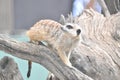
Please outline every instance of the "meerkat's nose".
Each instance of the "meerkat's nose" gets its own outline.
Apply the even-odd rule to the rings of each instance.
[[[78,35],[82,32],[81,31],[79,28],[77,31],[77,35]]]

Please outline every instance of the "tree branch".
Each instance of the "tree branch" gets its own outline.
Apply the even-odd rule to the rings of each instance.
[[[110,15],[110,13],[104,1],[105,0],[97,0],[101,6],[104,13],[106,17],[109,17]]]
[[[52,51],[45,47],[40,45],[36,45],[25,42],[19,42],[10,38],[6,37],[4,36],[6,35],[1,35],[0,33],[0,50],[2,50],[12,55],[23,59],[32,61],[40,64],[44,66],[45,67],[56,76],[61,80],[84,80],[82,79],[87,80],[92,80],[91,78],[79,71],[80,70],[70,68],[63,63],[58,56],[57,53],[52,52]]]

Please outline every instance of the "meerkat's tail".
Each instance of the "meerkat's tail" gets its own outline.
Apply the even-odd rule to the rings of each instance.
[[[28,68],[27,77],[29,78],[31,73],[32,63],[32,61],[28,61]]]

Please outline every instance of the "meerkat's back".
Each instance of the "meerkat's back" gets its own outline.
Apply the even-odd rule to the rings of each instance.
[[[62,25],[59,23],[55,21],[51,20],[42,20],[38,22],[32,27],[31,28],[31,29],[27,31],[27,34],[31,41],[38,42],[36,41],[41,41],[48,42],[46,43],[52,47],[52,48],[58,50],[62,49],[63,51],[67,52],[76,45],[76,44],[79,40],[79,35],[81,31],[79,26],[76,24],[72,23],[68,23],[64,25]]]
[[[36,41],[40,41],[49,40],[49,38],[50,38],[56,34],[60,29],[61,24],[58,23],[52,20],[42,20],[38,22],[32,27],[31,28],[28,32],[27,30],[27,35],[29,36],[30,40]]]

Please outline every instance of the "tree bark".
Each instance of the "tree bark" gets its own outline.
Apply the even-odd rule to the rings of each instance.
[[[42,65],[46,68],[58,78],[58,79],[63,80],[108,80],[119,80],[120,78],[120,43],[120,34],[119,36],[120,30],[120,13],[118,13],[109,17],[104,17],[103,15],[96,12],[91,9],[89,10],[85,10],[83,14],[81,16],[74,18],[68,17],[66,20],[66,22],[72,21],[74,23],[78,23],[81,28],[82,32],[81,33],[81,42],[72,52],[72,54],[70,60],[73,66],[77,68],[78,69],[70,68],[63,63],[56,53],[52,51],[46,47],[41,45],[37,45],[25,42],[19,42],[10,38],[3,36],[5,35],[0,35],[0,50],[2,50],[12,55],[26,60],[30,60],[34,62],[36,62]]]
[[[0,61],[0,80],[23,80],[23,77],[22,77],[17,65],[12,58],[6,57],[7,56],[3,57]]]
[[[57,53],[56,53],[52,51],[46,47],[39,45],[37,45],[25,42],[19,42],[8,37],[5,37],[5,35],[0,35],[0,50],[2,50],[12,55],[23,59],[32,61],[40,64],[44,66],[45,67],[56,76],[61,80],[83,80],[81,79],[88,80],[93,80],[93,79],[84,74],[80,71],[76,69],[71,68],[65,65],[58,56]]]

